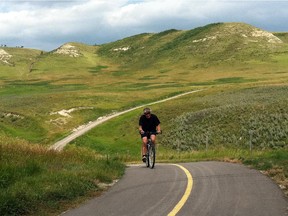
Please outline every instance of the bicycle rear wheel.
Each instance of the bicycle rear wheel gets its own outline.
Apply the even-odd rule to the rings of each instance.
[[[148,150],[148,155],[149,155],[147,159],[148,163],[150,168],[153,169],[155,164],[155,161],[156,153],[154,144],[152,144]]]

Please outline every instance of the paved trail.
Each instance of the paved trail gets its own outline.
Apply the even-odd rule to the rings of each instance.
[[[164,102],[170,100],[186,95],[198,92],[203,90],[194,90],[196,91],[192,91],[184,93],[171,97],[158,101],[147,104],[146,104],[139,106],[120,112],[114,113],[114,114],[98,118],[97,120],[90,123],[91,124],[86,125],[79,130],[74,132],[65,138],[57,142],[49,148],[52,149],[61,151],[68,143],[87,132],[93,128],[113,118],[129,112],[143,107]]]
[[[287,212],[288,202],[280,188],[270,179],[258,171],[250,169],[242,165],[222,162],[199,162],[193,163],[180,164],[180,167],[170,164],[156,164],[155,169],[150,169],[142,165],[128,167],[123,178],[105,193],[101,196],[93,199],[89,201],[80,207],[63,213],[64,216],[135,216],[167,216],[185,216],[189,215],[194,216],[288,216]],[[185,169],[193,176],[190,180],[181,167]],[[187,199],[183,200],[184,194],[188,195]],[[175,208],[180,202],[180,208]]]

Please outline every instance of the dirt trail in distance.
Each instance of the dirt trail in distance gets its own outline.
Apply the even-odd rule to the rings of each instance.
[[[66,137],[64,139],[60,140],[48,148],[51,149],[61,151],[68,143],[87,132],[93,128],[113,118],[129,112],[143,107],[152,105],[160,103],[177,98],[183,96],[201,91],[203,90],[193,90],[195,91],[191,91],[187,92],[171,97],[165,99],[150,103],[138,106],[124,111],[113,113],[113,114],[101,117],[100,117],[96,120],[86,125],[81,126],[81,129],[78,130],[72,133]]]

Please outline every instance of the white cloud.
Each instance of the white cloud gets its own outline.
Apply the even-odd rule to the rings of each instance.
[[[4,2],[0,0],[0,43],[13,46],[20,45],[42,49],[50,50],[70,41],[77,41],[91,44],[107,42],[143,32],[159,32],[170,28],[183,29],[190,29],[213,22],[245,22],[270,31],[288,31],[288,24],[283,22],[288,16],[285,10],[288,5],[288,1],[264,1],[256,0],[252,1],[244,0],[202,0],[132,0],[65,0],[60,1],[54,0],[46,1],[42,0],[18,1],[9,0]]]

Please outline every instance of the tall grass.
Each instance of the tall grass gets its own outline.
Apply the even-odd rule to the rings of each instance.
[[[61,152],[49,151],[44,147],[37,145],[30,145],[20,140],[16,143],[14,139],[12,144],[10,139],[5,139],[1,138],[0,143],[0,209],[1,215],[45,215],[45,212],[59,212],[64,211],[63,207],[69,203],[75,203],[81,197],[86,197],[102,190],[98,185],[100,182],[110,183],[114,180],[120,178],[123,174],[125,166],[118,161],[110,160],[85,149],[72,149]]]
[[[287,100],[284,95],[288,92],[288,87],[269,87],[255,88],[225,93],[219,93],[216,95],[207,96],[201,99],[202,103],[208,103],[204,109],[187,112],[174,118],[170,123],[170,129],[167,136],[162,140],[165,144],[175,149],[186,150],[200,150],[222,146],[242,148],[269,149],[288,148],[288,129]]]

